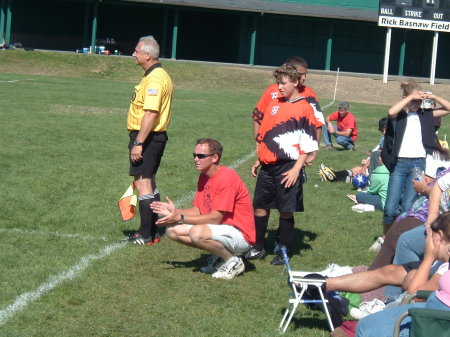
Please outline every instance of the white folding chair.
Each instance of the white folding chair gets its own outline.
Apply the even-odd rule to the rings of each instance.
[[[288,282],[293,292],[289,294],[293,297],[289,299],[289,304],[284,314],[279,326],[280,334],[284,334],[299,304],[304,303],[306,304],[311,303],[321,303],[324,309],[331,332],[334,330],[327,304],[328,300],[325,299],[321,286],[326,280],[309,279],[304,277],[306,275],[312,272],[305,272],[293,271],[290,266],[285,247],[281,248],[285,265],[285,268],[288,272]],[[309,287],[316,287],[320,295],[320,299],[313,300],[303,299],[302,298],[308,288]]]

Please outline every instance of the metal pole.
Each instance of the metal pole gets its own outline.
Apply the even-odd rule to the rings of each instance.
[[[5,18],[5,0],[0,0],[0,44],[2,44],[4,39]]]
[[[332,46],[333,38],[334,24],[331,22],[329,26],[329,31],[327,41],[326,49],[326,53],[325,70],[329,71],[331,68],[331,64]]]
[[[257,27],[257,18],[255,15],[253,18],[253,22],[251,38],[250,54],[249,59],[249,63],[250,65],[254,65],[255,61],[255,51],[256,45]]]
[[[12,9],[11,11],[12,5],[12,0],[8,0],[7,2],[6,9],[6,17],[5,36],[5,40],[6,44],[10,44],[11,36],[11,31],[12,13]]]
[[[386,35],[385,54],[384,60],[383,79],[383,83],[387,83],[388,78],[389,62],[390,50],[391,40],[392,30],[390,26],[389,28],[388,26]]]
[[[435,84],[435,80],[436,62],[437,56],[438,42],[439,34],[436,30],[436,32],[434,32],[433,42],[432,53],[431,67],[430,74],[430,85],[434,85]]]
[[[405,53],[406,47],[406,36],[407,32],[405,29],[404,31],[402,43],[400,47],[399,62],[398,76],[403,76],[404,72]]]
[[[177,55],[177,40],[179,21],[179,9],[175,9],[174,18],[173,30],[172,43],[172,50],[171,57],[172,59],[176,59]]]
[[[95,51],[96,41],[97,25],[98,7],[98,2],[96,1],[94,2],[93,3],[93,11],[92,26],[91,45],[91,51],[94,55]]]

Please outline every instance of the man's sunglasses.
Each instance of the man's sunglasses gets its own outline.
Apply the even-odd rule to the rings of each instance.
[[[193,158],[195,159],[197,156],[199,159],[203,159],[210,156],[212,156],[215,154],[205,154],[193,153]]]

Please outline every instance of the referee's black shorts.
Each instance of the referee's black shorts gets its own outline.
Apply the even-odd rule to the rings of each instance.
[[[130,165],[129,176],[142,176],[148,178],[153,177],[157,172],[161,162],[167,140],[168,138],[166,132],[151,132],[147,138],[142,146],[142,153],[143,159],[137,162],[132,162],[130,156]],[[129,133],[130,140],[128,145],[130,153],[133,147],[133,143],[136,139],[138,131],[133,131]]]
[[[284,212],[288,213],[293,212],[304,212],[303,197],[303,189],[300,175],[293,187],[286,188],[281,184],[281,180],[285,177],[281,174],[289,170],[295,165],[295,161],[284,161],[273,164],[262,164],[257,180],[255,190],[253,201],[253,205],[254,209],[262,209],[267,210],[272,209],[276,209],[280,212]]]

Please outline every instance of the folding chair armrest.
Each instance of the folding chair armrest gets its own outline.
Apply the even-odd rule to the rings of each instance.
[[[417,291],[416,293],[410,294],[407,295],[402,298],[400,305],[405,305],[411,303],[413,299],[417,297]]]
[[[434,291],[428,290],[418,290],[417,293],[417,298],[423,299],[427,299],[433,292]]]
[[[401,323],[405,317],[406,317],[410,314],[408,313],[410,312],[406,311],[400,315],[397,320],[394,327],[393,333],[393,337],[399,337]]]
[[[295,271],[291,270],[291,275],[297,277],[303,277],[309,274],[311,274],[314,272],[307,272],[299,271]]]

